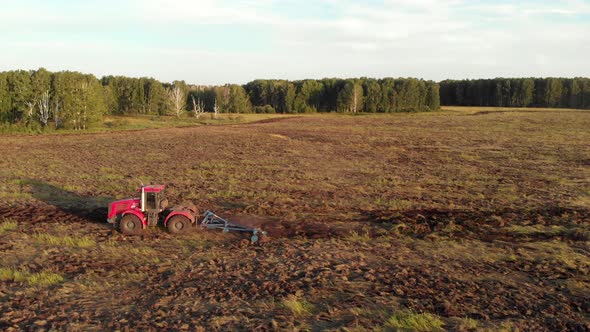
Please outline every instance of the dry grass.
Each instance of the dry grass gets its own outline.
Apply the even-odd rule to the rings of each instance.
[[[351,242],[362,243],[368,243],[372,241],[372,239],[368,231],[351,231],[348,236],[347,235],[344,239]]]
[[[579,166],[588,150],[581,144],[590,138],[588,132],[582,129],[590,125],[588,117],[566,111],[558,115],[546,112],[522,113],[492,113],[484,116],[454,115],[453,111],[418,115],[369,115],[361,117],[341,117],[330,115],[306,116],[276,123],[234,126],[230,129],[220,126],[179,129],[163,129],[157,133],[163,142],[170,142],[169,148],[155,150],[151,153],[157,162],[149,170],[129,169],[129,165],[140,165],[146,154],[128,153],[124,160],[113,160],[107,149],[94,148],[114,144],[127,145],[137,143],[137,134],[120,132],[102,136],[98,135],[38,137],[39,145],[34,154],[12,157],[0,172],[0,179],[8,184],[0,190],[0,200],[17,201],[13,194],[26,195],[44,201],[63,196],[64,192],[78,193],[89,191],[99,195],[124,197],[138,185],[137,177],[145,182],[155,181],[174,184],[171,200],[180,200],[189,196],[196,202],[207,200],[219,205],[231,202],[253,213],[264,215],[276,214],[269,202],[282,213],[293,208],[309,214],[342,211],[378,209],[407,211],[424,208],[456,209],[512,207],[536,209],[550,204],[575,202],[582,198],[580,187],[588,187],[587,176]],[[45,194],[37,185],[12,183],[15,178],[28,177],[47,183],[59,184],[58,191]],[[4,147],[6,155],[14,155],[29,145],[28,138],[11,138],[12,147]],[[504,179],[527,179],[526,185],[516,186],[512,184],[498,185]],[[543,189],[548,187],[565,202],[551,200]],[[79,196],[71,195],[69,199],[74,206],[85,202]],[[138,143],[150,150],[151,139],[147,136]],[[181,156],[188,157],[184,163],[173,163]],[[279,139],[269,135],[282,135],[290,140]],[[46,163],[55,164],[54,168],[48,168]],[[205,140],[216,136],[218,140]],[[195,143],[186,147],[188,141]]]
[[[61,236],[56,236],[49,234],[38,233],[38,234],[33,235],[33,237],[37,243],[54,246],[60,246],[77,247],[82,248],[95,246],[96,242],[92,238],[85,236],[80,237],[67,235]]]
[[[4,217],[0,223],[0,234],[2,234],[6,232],[11,231],[16,229],[18,225],[17,222],[11,219],[5,218]]]
[[[23,271],[11,268],[0,268],[0,280],[7,281],[21,282],[26,281],[29,274],[28,272],[23,272]]]
[[[305,300],[301,299],[294,295],[289,295],[281,301],[282,306],[290,311],[293,315],[298,317],[308,315],[314,310],[314,305]]]
[[[27,282],[31,285],[37,285],[44,286],[58,284],[64,281],[64,277],[59,274],[54,273],[50,272],[41,272],[39,273],[33,273],[27,278]]]
[[[393,315],[388,318],[383,327],[383,331],[443,331],[444,322],[437,316],[429,313],[419,313],[409,310],[398,310]]]
[[[31,273],[26,270],[22,270],[11,268],[0,268],[0,280],[4,281],[17,282],[25,282],[30,285],[35,286],[47,286],[61,283],[65,280],[62,275],[56,273],[44,271],[37,273]]]
[[[475,331],[479,329],[480,325],[479,321],[471,318],[461,318],[458,320],[458,324],[456,325],[456,329],[459,331]]]
[[[558,241],[540,241],[527,244],[523,247],[530,250],[522,250],[521,255],[526,259],[533,262],[548,261],[568,268],[574,270],[587,271],[590,267],[590,258],[585,250],[577,250],[566,242]]]
[[[579,308],[579,299],[587,297],[588,241],[584,241],[588,211],[584,204],[590,187],[588,175],[590,113],[562,111],[491,112],[472,109],[413,114],[346,116],[323,114],[271,122],[230,126],[201,126],[91,135],[9,136],[0,149],[0,208],[17,221],[19,231],[1,237],[0,266],[50,267],[68,274],[68,279],[48,297],[32,298],[30,283],[57,283],[49,275],[34,277],[19,269],[0,270],[5,281],[0,286],[6,302],[0,302],[1,313],[19,304],[38,300],[25,317],[0,316],[0,324],[25,329],[33,324],[32,316],[54,317],[51,326],[65,330],[71,320],[59,316],[64,302],[86,316],[78,318],[98,330],[151,330],[157,328],[175,330],[198,321],[207,330],[339,330],[358,331],[387,330],[494,329],[506,316],[527,330],[554,329],[569,325],[579,329],[584,317]],[[259,216],[272,240],[257,247],[238,244],[248,235],[201,232],[177,239],[156,227],[141,237],[122,236],[106,226],[103,215],[90,212],[111,200],[134,195],[138,182],[166,184],[170,203],[192,202],[202,211],[206,209],[238,216]],[[450,294],[448,312],[437,309],[446,294]],[[113,158],[113,148],[125,148],[125,158]],[[166,298],[173,298],[165,309],[153,307]],[[481,312],[481,320],[457,319]],[[103,289],[115,294],[105,300]],[[517,316],[530,308],[532,315]],[[390,311],[403,305],[409,310]],[[537,308],[554,307],[551,313]]]

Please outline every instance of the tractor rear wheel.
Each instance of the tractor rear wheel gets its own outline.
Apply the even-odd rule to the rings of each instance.
[[[168,221],[166,225],[169,232],[173,234],[181,234],[186,233],[189,231],[191,223],[189,219],[184,216],[180,215],[176,215],[176,216],[171,217]]]
[[[128,214],[123,216],[120,220],[118,224],[118,228],[120,232],[126,235],[140,235],[143,231],[143,225],[141,220],[136,216],[132,214]]]

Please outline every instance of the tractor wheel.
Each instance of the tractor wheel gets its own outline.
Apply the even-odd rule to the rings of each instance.
[[[118,228],[120,232],[126,235],[140,235],[143,231],[143,225],[141,220],[136,216],[132,214],[128,214],[123,216],[120,220],[118,224]]]
[[[173,234],[181,234],[186,233],[190,230],[191,223],[188,218],[185,217],[181,215],[177,215],[172,217],[168,220],[166,227],[167,226],[168,231]]]

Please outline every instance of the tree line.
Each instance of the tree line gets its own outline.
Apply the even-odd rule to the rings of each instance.
[[[68,71],[52,72],[41,68],[33,71],[19,70],[0,72],[0,123],[6,123],[42,127],[84,129],[106,115],[167,115],[200,117],[203,113],[210,113],[216,116],[220,113],[304,113],[327,112],[355,113],[366,112],[430,111],[439,109],[441,104],[446,105],[524,107],[555,107],[590,108],[590,79],[584,78],[565,79],[561,78],[538,79],[534,78],[467,80],[447,80],[440,83],[412,78],[385,78],[381,79],[365,78],[347,79],[327,78],[319,80],[255,80],[244,85],[228,84],[220,86],[208,86],[190,85],[182,81],[164,83],[152,78],[134,78],[122,76],[106,76],[99,79],[92,75]]]
[[[217,107],[230,112],[243,113],[301,113],[334,112],[347,113],[376,112],[420,111],[438,110],[440,106],[439,87],[435,82],[415,79],[398,79],[388,78],[376,80],[371,78],[343,79],[328,78],[320,80],[303,80],[299,81],[277,80],[256,80],[241,86],[198,87],[189,92],[190,96],[202,101],[206,112],[213,112]]]
[[[590,78],[497,78],[495,79],[461,80],[444,80],[440,84],[441,105],[468,106],[524,107],[566,108],[590,109]]]
[[[208,86],[190,85],[182,81],[164,83],[152,78],[136,78],[120,76],[106,76],[99,79],[92,75],[69,71],[53,72],[41,68],[32,71],[19,70],[0,72],[0,123],[6,123],[55,128],[84,129],[105,115],[133,115],[140,114],[153,115],[200,116],[204,113],[289,113],[337,112],[348,113],[375,112],[420,111],[438,110],[440,105],[439,86],[436,82],[409,78],[397,79],[390,78],[380,79],[365,78],[351,79],[331,79],[292,81],[282,80],[255,80],[244,85],[228,84],[220,86]]]
[[[29,71],[19,70],[0,73],[0,122],[7,123],[19,123],[27,125],[40,125],[46,127],[52,122],[55,128],[66,127],[76,129],[86,129],[88,125],[101,117],[106,111],[105,89],[93,75],[74,72],[62,72],[52,73],[42,68],[35,71]]]

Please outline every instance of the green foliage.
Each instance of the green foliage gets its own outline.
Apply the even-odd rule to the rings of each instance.
[[[346,80],[330,78],[319,80],[307,80],[291,82],[283,80],[256,80],[244,85],[252,103],[256,107],[270,105],[279,113],[343,112],[382,112],[438,110],[440,108],[439,85],[433,82],[414,79],[397,79],[389,78],[378,80],[369,78],[351,79]]]
[[[322,83],[320,81],[312,80],[305,80],[297,83],[297,92],[294,96],[292,100],[293,100],[294,112],[299,113],[315,113],[320,109],[321,105],[323,92],[324,88]]]
[[[72,129],[79,130],[88,128],[90,124],[94,123],[101,119],[106,112],[106,108],[103,88],[98,80],[92,75],[66,71],[54,74],[53,85],[54,94],[52,99],[59,104],[59,110],[57,115],[55,115],[57,127],[61,126]]]
[[[15,134],[19,133],[23,134],[39,134],[45,131],[40,124],[36,122],[24,123],[17,123],[13,124],[8,122],[3,122],[5,123],[0,123],[0,134]]]
[[[202,103],[204,107],[205,112],[214,112],[214,109],[216,101],[216,94],[215,89],[209,87],[205,87],[198,86],[190,88],[188,92],[188,100],[191,101],[190,107],[192,107],[192,98],[194,98],[197,103]]]
[[[239,85],[232,85],[228,84],[223,86],[215,87],[214,90],[216,103],[220,113],[250,113],[252,110],[252,105],[249,99],[248,95],[243,87]]]
[[[381,97],[380,111],[386,112],[413,111],[426,111],[437,110],[440,108],[439,95],[439,85],[433,82],[409,78],[405,79],[395,79],[387,78],[380,81],[382,90]]]
[[[105,92],[101,84],[93,75],[83,74],[76,72],[64,72],[52,73],[43,68],[33,71],[25,71],[19,70],[0,73],[0,121],[5,122],[0,128],[0,132],[37,132],[43,130],[40,126],[39,112],[41,99],[44,94],[50,97],[49,118],[55,123],[54,127],[62,127],[78,129],[84,129],[94,122],[100,120],[103,114],[107,112],[109,94]]]
[[[162,83],[152,78],[132,78],[120,76],[107,76],[102,78],[101,82],[104,87],[105,103],[109,114],[152,114],[165,115],[169,108],[168,98],[166,90]],[[183,86],[186,90],[186,84],[182,83]]]
[[[533,106],[540,107],[581,108],[590,109],[590,78],[575,78],[571,79],[561,78],[518,78],[514,79],[502,78],[495,79],[465,80],[458,81],[452,80],[441,81],[440,101],[444,105],[469,106],[525,107]]]
[[[8,89],[8,98],[9,104],[7,112],[3,117],[5,121],[9,121],[13,123],[17,122],[25,115],[29,108],[27,104],[33,102],[32,98],[31,81],[31,72],[20,70],[7,72],[6,80]]]
[[[8,87],[7,76],[8,76],[6,72],[0,72],[0,121],[8,121],[10,118],[10,96]]]
[[[40,122],[37,103],[45,92],[51,97],[50,118],[54,129],[61,128],[78,130],[87,129],[107,114],[116,115],[167,115],[174,109],[182,107],[173,113],[179,116],[192,107],[190,101],[194,98],[202,104],[205,112],[232,113],[287,113],[346,112],[352,113],[365,112],[423,111],[439,109],[439,86],[433,82],[414,79],[384,79],[380,80],[365,78],[347,80],[331,78],[316,80],[289,81],[285,80],[255,80],[243,86],[229,84],[222,86],[191,86],[182,81],[175,81],[171,84],[162,83],[152,78],[133,78],[121,76],[106,76],[99,80],[92,75],[66,71],[52,73],[43,68],[33,71],[16,71],[0,72],[0,122],[14,124],[0,126],[0,132],[35,132],[47,129],[37,128]],[[168,92],[172,86],[180,86],[186,101],[173,103]],[[584,86],[577,84],[575,88],[583,92]]]
[[[263,105],[265,106],[256,106],[253,108],[255,113],[262,114],[272,114],[276,113],[276,111],[272,106],[268,105]]]
[[[364,109],[367,112],[372,113],[379,112],[381,108],[380,107],[381,102],[382,98],[382,88],[378,81],[374,79],[366,79],[363,84],[364,96],[365,96],[364,101],[365,102]]]
[[[251,102],[254,106],[261,106],[270,105],[279,113],[294,113],[294,104],[296,101],[296,88],[293,83],[283,80],[255,80],[245,85],[244,88],[248,95]]]
[[[121,76],[105,76],[99,81],[92,75],[69,71],[52,73],[43,68],[33,71],[20,70],[0,72],[0,133],[35,133],[58,128],[75,129],[86,129],[98,122],[105,114],[120,115],[167,115],[174,108],[167,90],[172,86],[180,86],[186,97],[186,103],[180,103],[184,110],[190,110],[193,97],[203,105],[205,112],[234,113],[259,113],[370,112],[430,111],[440,109],[440,105],[520,107],[562,107],[590,109],[590,79],[586,78],[539,78],[460,80],[447,80],[440,83],[410,78],[384,78],[379,80],[371,78],[347,79],[328,78],[317,80],[288,81],[284,80],[255,80],[243,86],[229,84],[222,86],[191,86],[182,81],[166,84],[152,78],[133,78]],[[53,125],[45,128],[39,125],[38,102],[44,92],[51,96],[50,119]]]
[[[353,113],[362,112],[363,98],[363,90],[361,84],[356,80],[348,80],[338,94],[336,112],[344,112]]]
[[[34,98],[37,98],[43,93],[50,90],[51,88],[52,73],[43,68],[39,68],[38,70],[33,72],[31,78],[31,88]]]
[[[440,86],[437,84],[429,84],[427,88],[428,90],[427,92],[426,103],[428,110],[436,110],[440,109]]]
[[[250,113],[252,109],[252,106],[245,90],[242,86],[238,85],[230,85],[229,103],[226,110],[230,113]]]

